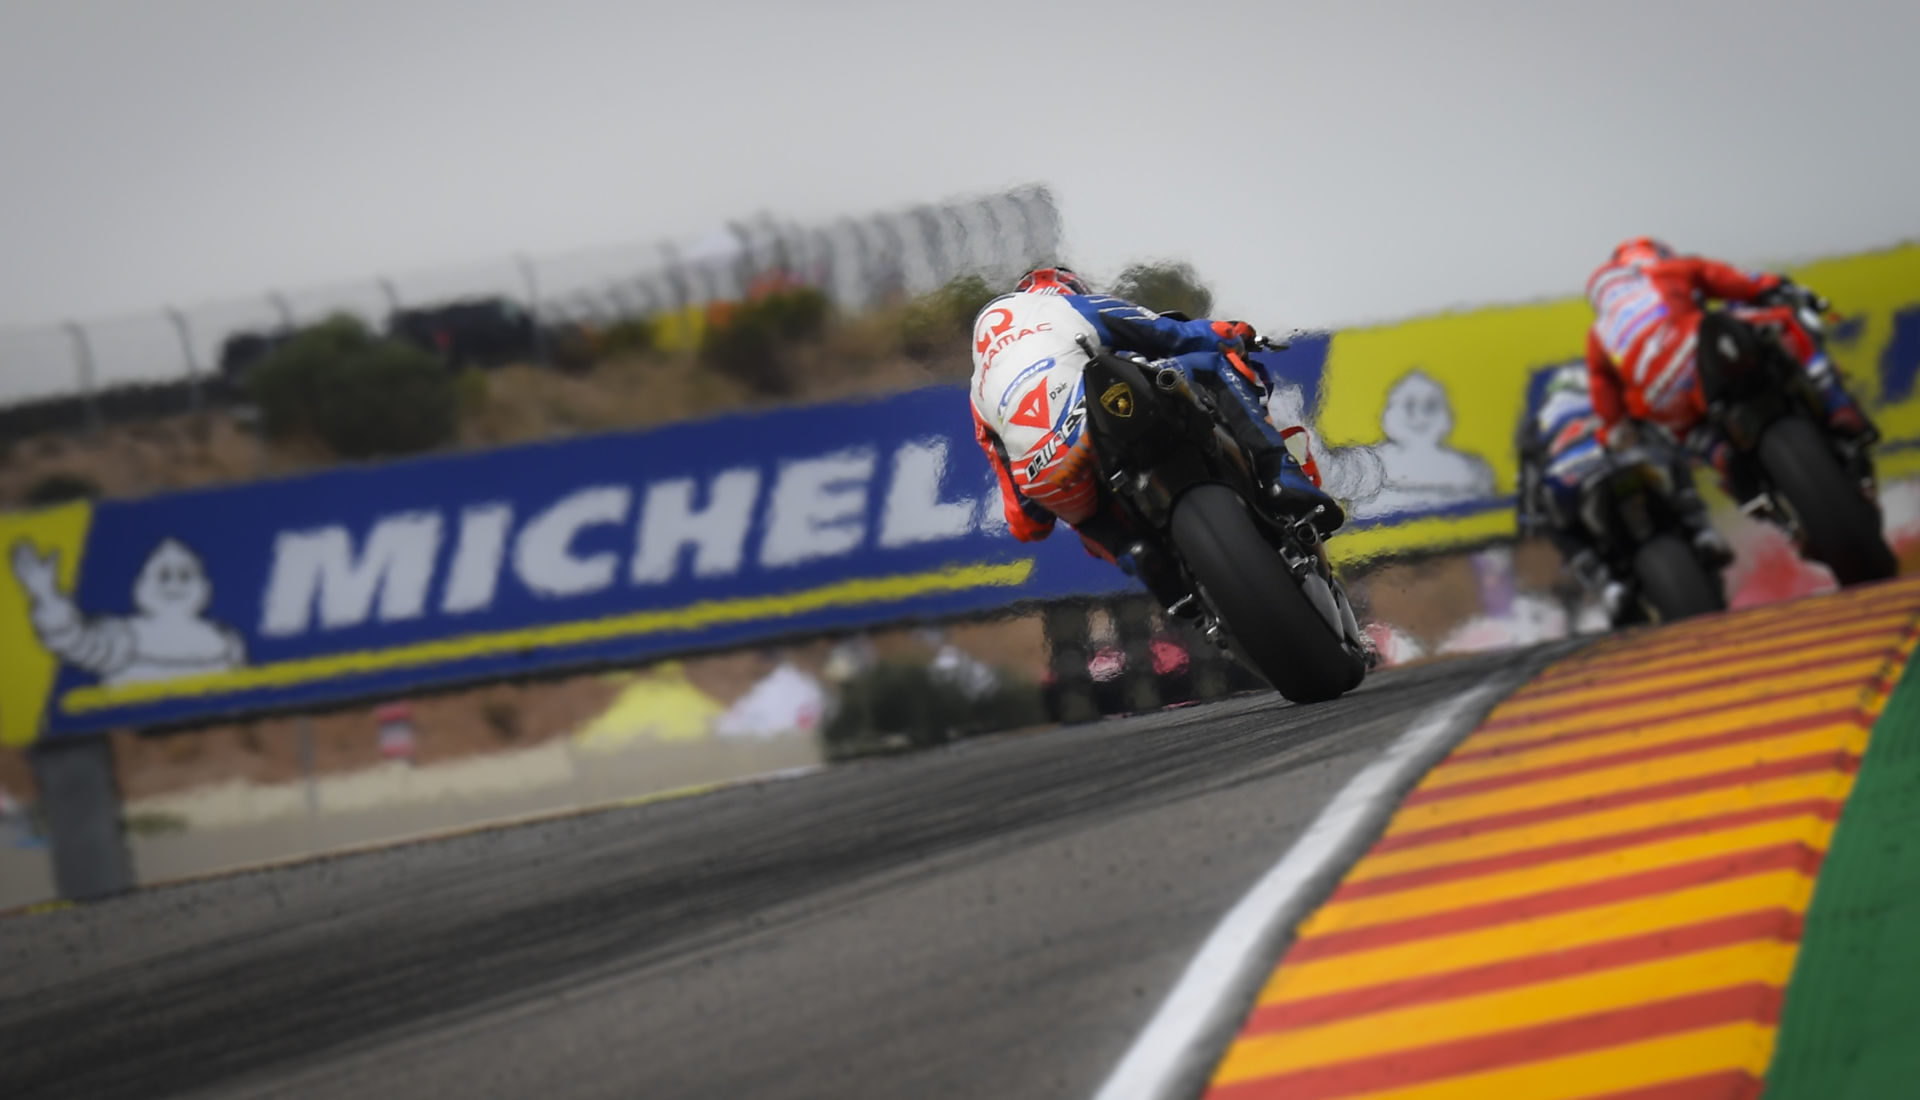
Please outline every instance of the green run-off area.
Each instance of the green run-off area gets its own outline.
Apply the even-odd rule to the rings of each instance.
[[[1866,754],[1820,872],[1790,985],[1764,1094],[1766,1100],[1890,1100],[1920,1096],[1920,670],[1920,661],[1910,663],[1872,730]]]

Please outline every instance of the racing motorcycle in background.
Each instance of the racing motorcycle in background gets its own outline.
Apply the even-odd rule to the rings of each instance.
[[[1080,345],[1090,358],[1083,369],[1082,410],[1103,491],[1117,501],[1140,540],[1133,555],[1158,554],[1177,563],[1192,592],[1169,611],[1194,620],[1211,642],[1236,654],[1290,701],[1302,703],[1330,700],[1360,685],[1372,661],[1346,593],[1331,566],[1312,516],[1287,516],[1276,504],[1277,488],[1260,484],[1252,456],[1231,430],[1226,407],[1233,395],[1217,393],[1176,360],[1147,361],[1099,351],[1083,338]],[[1286,345],[1261,340],[1256,346],[1275,351]],[[1295,432],[1287,445],[1298,447],[1305,438]]]
[[[1879,436],[1870,428],[1862,437],[1847,438],[1829,428],[1825,405],[1816,385],[1780,338],[1780,322],[1766,307],[1788,306],[1819,352],[1825,349],[1827,304],[1817,295],[1789,282],[1754,307],[1733,306],[1707,312],[1701,323],[1697,360],[1711,441],[1728,443],[1727,482],[1742,509],[1775,522],[1792,536],[1804,555],[1829,567],[1842,587],[1896,576],[1899,564],[1884,538],[1871,446]]]
[[[1674,441],[1652,425],[1642,425],[1641,438],[1628,447],[1604,452],[1598,466],[1579,482],[1576,516],[1554,516],[1558,525],[1582,525],[1599,553],[1608,576],[1624,583],[1627,597],[1614,612],[1615,627],[1648,621],[1669,622],[1726,609],[1721,563],[1705,558],[1695,547],[1695,529],[1679,494],[1691,491],[1675,472],[1689,460]],[[1559,510],[1549,494],[1547,507]]]

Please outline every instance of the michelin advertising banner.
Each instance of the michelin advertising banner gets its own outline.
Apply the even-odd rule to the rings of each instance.
[[[964,387],[955,384],[882,399],[675,425],[664,429],[331,471],[301,478],[0,517],[0,743],[173,723],[765,641],[770,638],[993,610],[1025,600],[1113,592],[1132,582],[1064,535],[1032,547],[1009,539],[971,430]],[[1344,562],[1476,545],[1514,534],[1515,429],[1542,372],[1581,358],[1588,311],[1581,300],[1458,313],[1299,339],[1289,351],[1261,357],[1277,377],[1275,420],[1306,424],[1328,490],[1347,503],[1351,519],[1329,547]],[[1843,315],[1829,350],[1883,430],[1882,471],[1889,480],[1920,472],[1920,246],[1801,267],[1795,277],[1828,295]]]
[[[1111,565],[1088,556],[1071,536],[1028,547],[1009,538],[972,432],[963,385],[875,401],[718,419],[655,430],[356,468],[242,486],[1,516],[0,637],[6,674],[0,688],[0,733],[7,742],[169,723],[729,645],[785,635],[998,608],[1023,599],[1116,589],[1129,581]]]

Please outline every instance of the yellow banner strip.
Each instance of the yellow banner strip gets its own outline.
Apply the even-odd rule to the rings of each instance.
[[[1516,529],[1515,510],[1510,501],[1488,504],[1487,510],[1460,516],[1456,515],[1410,519],[1396,523],[1336,531],[1327,544],[1328,553],[1336,562],[1347,563],[1416,551],[1423,552],[1488,543],[1514,537]]]
[[[789,618],[827,609],[889,603],[941,593],[992,587],[1016,587],[1027,582],[1035,566],[1031,558],[1002,564],[976,564],[910,574],[849,580],[791,593],[701,602],[682,607],[429,641],[401,647],[312,657],[171,680],[78,688],[66,693],[59,703],[66,714],[81,714],[178,698],[285,687],[334,678],[493,656],[521,650],[580,645],[619,638],[692,630],[751,621]]]

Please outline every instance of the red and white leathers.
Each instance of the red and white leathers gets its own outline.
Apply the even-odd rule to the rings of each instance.
[[[1587,295],[1596,316],[1587,336],[1586,353],[1593,406],[1603,422],[1602,439],[1621,421],[1630,417],[1654,421],[1682,439],[1706,414],[1696,366],[1696,349],[1704,299],[1747,303],[1780,285],[1780,277],[1770,274],[1750,274],[1720,262],[1697,257],[1647,257],[1604,265],[1588,280]],[[1778,319],[1789,350],[1804,364],[1814,350],[1810,338],[1793,320],[1791,308],[1747,314],[1749,320],[1764,322]]]
[[[1079,336],[1098,346],[1096,327],[1058,295],[1014,294],[1001,297],[976,322],[970,396],[976,437],[997,473],[1010,532],[1023,541],[1035,541],[1048,535],[1057,517],[1074,524],[1092,513],[1098,495],[1089,478],[1078,476],[1087,458],[1070,454],[1071,446],[1056,445],[1050,462],[1033,462],[1068,426],[1059,419],[1078,395],[1075,388],[1086,357],[1075,342]]]
[[[1010,533],[1025,542],[1046,538],[1059,518],[1077,526],[1093,515],[1099,501],[1090,442],[1085,432],[1083,370],[1088,358],[1077,342],[1084,337],[1094,349],[1136,351],[1158,358],[1207,352],[1217,357],[1224,342],[1237,346],[1244,326],[1201,320],[1185,321],[1164,317],[1117,297],[1066,293],[1051,288],[1001,296],[986,305],[974,322],[971,400],[976,438],[996,471]]]

